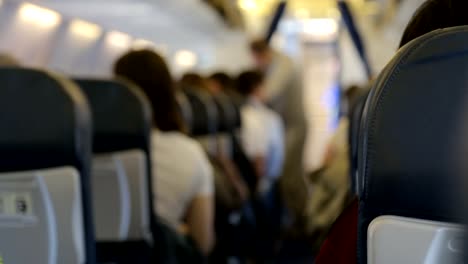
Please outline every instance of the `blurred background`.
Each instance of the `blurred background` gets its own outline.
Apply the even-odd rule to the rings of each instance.
[[[164,55],[176,77],[191,70],[207,74],[216,71],[225,71],[234,75],[253,64],[248,45],[250,40],[267,34],[280,1],[276,0],[39,0],[26,2],[17,0],[0,0],[0,52],[11,54],[27,66],[43,67],[72,76],[110,77],[112,62],[122,53],[133,48],[151,47]],[[311,129],[308,136],[306,162],[308,171],[312,171],[321,164],[327,140],[335,128],[338,119],[340,90],[352,85],[361,85],[367,82],[369,75],[361,59],[361,52],[353,42],[338,8],[336,0],[288,0],[286,9],[272,38],[272,46],[292,57],[303,73],[307,116]],[[347,0],[361,37],[371,73],[378,73],[394,53],[405,25],[422,0]]]

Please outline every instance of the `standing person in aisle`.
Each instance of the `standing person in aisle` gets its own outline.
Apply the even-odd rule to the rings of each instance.
[[[241,117],[243,125],[241,131],[243,145],[251,161],[254,165],[258,179],[257,191],[260,195],[269,192],[282,172],[284,157],[284,129],[282,121],[278,114],[264,105],[262,93],[264,82],[264,77],[262,73],[255,71],[246,71],[239,75],[237,81],[239,93],[245,97],[245,102],[241,109]]]
[[[303,234],[306,204],[308,199],[308,188],[305,180],[304,159],[304,148],[307,131],[307,127],[303,103],[303,90],[301,76],[295,68],[293,61],[285,55],[273,50],[265,40],[256,40],[251,43],[250,48],[258,69],[265,74],[265,87],[263,93],[268,104],[272,109],[280,115],[283,120],[285,128],[285,160],[282,175],[280,178],[280,186],[282,197],[291,217],[292,230]]]

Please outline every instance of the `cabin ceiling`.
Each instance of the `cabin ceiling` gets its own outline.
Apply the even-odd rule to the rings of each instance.
[[[197,45],[198,42],[202,46],[207,43],[216,41],[231,30],[224,25],[220,16],[215,13],[210,6],[203,2],[196,0],[29,0],[29,2],[49,8],[58,12],[68,18],[77,18],[89,21],[97,24],[109,30],[116,30],[124,32],[136,37],[147,39],[154,42],[163,42],[172,46],[191,45]],[[20,0],[3,0],[6,2],[24,2]]]
[[[144,38],[154,42],[164,42],[169,45],[198,45],[203,47],[210,43],[216,43],[226,41],[233,33],[238,34],[239,31],[260,33],[265,30],[276,6],[281,0],[29,0],[29,1],[57,11],[69,18],[79,18],[93,22],[105,28],[125,32],[139,38]],[[288,7],[286,16],[303,19],[308,18],[338,16],[336,8],[336,0],[288,0]],[[398,2],[402,0],[346,0],[351,3],[356,11],[364,13],[373,12],[380,12],[392,2]],[[23,0],[2,0],[6,2],[23,2]],[[405,2],[420,1],[418,0],[405,0]]]

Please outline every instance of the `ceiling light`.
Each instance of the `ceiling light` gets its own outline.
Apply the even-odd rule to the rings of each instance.
[[[190,68],[194,67],[197,63],[198,57],[197,59],[197,55],[193,52],[188,50],[181,50],[175,53],[175,61],[177,65],[183,68]]]
[[[254,0],[238,0],[238,4],[241,9],[248,11],[252,11],[257,9],[258,7],[257,2]]]
[[[311,37],[322,39],[327,39],[335,37],[337,35],[339,27],[337,22],[335,19],[327,18],[322,18],[320,19],[308,19],[303,21],[303,32]]]
[[[25,3],[20,6],[18,13],[21,20],[43,27],[48,27],[48,28],[56,26],[60,21],[60,16],[57,12],[28,3]]]
[[[112,31],[108,33],[107,32],[106,42],[116,47],[123,48],[129,47],[131,43],[131,37],[128,35],[124,33],[116,31]]]
[[[98,25],[94,24],[81,20],[73,20],[70,25],[70,32],[75,35],[80,36],[84,38],[91,39],[96,39],[100,36],[102,31],[100,27]]]
[[[155,44],[152,42],[148,40],[142,39],[135,39],[132,44],[132,49],[138,50],[147,49],[153,49],[155,48]]]

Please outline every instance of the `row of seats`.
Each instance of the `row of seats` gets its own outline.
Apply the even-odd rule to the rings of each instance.
[[[468,55],[466,47],[468,40],[468,26],[462,26],[434,31],[411,42],[402,48],[373,83],[370,93],[366,93],[357,101],[351,115],[351,172],[354,191],[359,198],[357,258],[358,263],[380,264],[395,263],[463,263],[465,231],[463,224],[464,195],[467,191],[465,178],[468,172],[466,165],[466,127],[468,99],[466,73],[468,69]]]
[[[0,92],[1,121],[0,138],[1,152],[0,156],[2,215],[0,228],[3,235],[0,242],[4,263],[94,263],[94,236],[90,194],[91,138],[91,116],[84,96],[74,84],[60,77],[34,70],[0,69],[0,78],[2,85]],[[23,250],[18,250],[18,245],[30,250],[27,255]]]
[[[254,167],[241,147],[240,138],[241,121],[240,106],[236,101],[223,94],[213,95],[206,91],[197,87],[189,87],[181,86],[177,96],[178,105],[188,126],[188,134],[202,145],[209,157],[215,160],[221,157],[230,160],[236,168],[252,195],[241,206],[233,208],[223,203],[222,198],[216,197],[216,231],[218,238],[217,245],[210,259],[214,263],[226,263],[229,259],[244,260],[252,255],[255,250],[252,248],[253,238],[256,234],[255,226],[256,222],[255,196],[257,185],[257,179]]]
[[[0,68],[0,127],[0,228],[2,235],[0,239],[1,257],[5,263],[80,263],[93,264],[97,260],[101,263],[150,263],[155,239],[151,184],[150,151],[151,113],[148,101],[136,87],[121,81],[77,80],[73,82],[57,75],[38,70],[11,68]]]
[[[154,229],[153,202],[150,150],[151,116],[150,105],[143,93],[135,86],[122,80],[116,81],[88,80],[75,80],[87,97],[92,112],[93,128],[93,151],[94,155],[91,178],[97,247],[97,260],[102,261],[149,263],[151,256],[151,249],[154,240],[152,230]]]
[[[0,68],[0,80],[3,84],[0,90],[0,173],[0,228],[3,235],[0,239],[1,256],[6,263],[131,263],[151,263],[157,250],[157,236],[156,217],[153,212],[150,140],[152,126],[150,104],[139,88],[123,80],[108,81],[79,79],[72,81],[45,71],[16,68]],[[214,97],[197,90],[185,90],[178,95],[178,103],[189,130],[189,134],[200,141],[208,152],[214,155],[221,149],[229,157],[238,163],[250,165],[247,158],[239,152],[239,144],[233,131],[238,131],[241,124],[239,107],[228,98],[221,95]],[[255,183],[253,168],[242,173],[253,191]],[[33,249],[29,254],[23,254],[17,247],[18,243]],[[224,221],[231,221],[234,215],[228,215]],[[17,243],[10,243],[13,236]]]
[[[181,90],[177,97],[178,105],[183,115],[185,123],[188,125],[189,135],[200,142],[209,155],[216,156],[220,153],[233,160],[240,168],[240,172],[252,192],[255,192],[256,179],[255,172],[243,150],[241,149],[239,136],[241,125],[240,105],[225,95],[221,94],[214,96],[203,90],[198,90],[194,88],[187,87]]]

